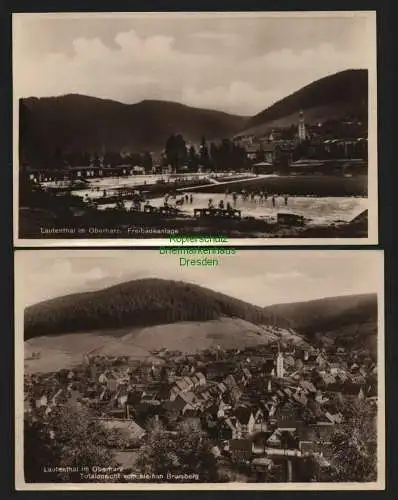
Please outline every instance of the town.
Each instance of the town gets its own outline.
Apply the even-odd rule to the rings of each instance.
[[[341,481],[351,468],[338,460],[351,459],[350,450],[345,449],[341,436],[359,432],[369,432],[362,437],[370,454],[369,460],[374,466],[366,478],[363,461],[358,460],[358,471],[345,480],[365,481],[374,479],[376,458],[376,434],[364,430],[374,429],[377,410],[377,365],[368,350],[358,352],[341,347],[330,346],[319,348],[290,346],[280,341],[266,345],[226,350],[219,346],[189,355],[164,349],[152,352],[152,359],[138,361],[130,358],[85,354],[80,365],[50,373],[25,374],[25,423],[34,421],[43,427],[45,433],[51,433],[51,415],[73,408],[85,408],[105,432],[105,446],[128,477],[138,477],[141,452],[161,441],[160,436],[178,440],[179,430],[188,425],[191,436],[197,433],[208,443],[208,452],[223,482],[284,482]],[[154,465],[144,456],[145,472],[150,474],[167,473],[167,461],[162,448]],[[175,468],[173,472],[194,473],[188,458],[184,469]],[[199,482],[216,482],[203,468]],[[358,424],[359,412],[365,415],[363,424]],[[35,452],[45,460],[44,449]],[[80,465],[107,466],[100,462]],[[58,476],[45,481],[62,481]],[[40,352],[33,352],[32,357],[40,358]]]
[[[300,111],[295,122],[288,127],[277,127],[262,135],[244,134],[216,141],[208,141],[204,134],[200,143],[196,144],[186,141],[181,133],[172,134],[167,140],[164,149],[158,152],[107,151],[105,147],[99,152],[63,152],[58,146],[51,155],[35,161],[29,158],[21,157],[21,173],[23,178],[33,184],[57,182],[60,187],[70,185],[72,181],[82,181],[96,178],[117,176],[124,177],[135,176],[138,184],[141,176],[181,175],[172,179],[175,184],[183,184],[185,174],[242,172],[260,174],[282,173],[299,175],[316,173],[333,175],[366,174],[368,153],[367,124],[354,117],[348,116],[343,120],[328,120],[312,125],[306,123],[304,111]],[[184,184],[191,184],[196,178],[187,177]],[[145,179],[141,185],[149,184],[151,179]]]
[[[304,113],[300,112],[292,126],[274,129],[262,135],[238,135],[218,141],[207,141],[204,135],[198,145],[185,140],[182,134],[173,134],[167,140],[163,151],[137,153],[127,152],[85,152],[63,153],[58,147],[52,155],[33,161],[22,157],[20,168],[20,203],[21,223],[32,237],[38,232],[42,236],[48,234],[35,228],[43,220],[57,221],[63,227],[113,226],[118,229],[112,237],[132,236],[143,237],[139,230],[134,234],[126,229],[132,222],[138,227],[159,227],[159,220],[172,231],[211,234],[215,227],[226,236],[306,236],[310,237],[318,234],[340,236],[367,235],[367,192],[368,150],[366,126],[357,118],[348,116],[343,120],[329,120],[312,125],[306,123]],[[75,232],[72,236],[81,237],[84,233]]]

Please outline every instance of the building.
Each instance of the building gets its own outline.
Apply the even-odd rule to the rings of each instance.
[[[276,360],[276,376],[279,378],[283,378],[284,376],[284,361],[283,352],[282,354],[279,350]]]
[[[298,132],[298,137],[300,141],[305,141],[307,138],[307,134],[305,122],[304,115],[303,111],[300,111],[299,115]]]

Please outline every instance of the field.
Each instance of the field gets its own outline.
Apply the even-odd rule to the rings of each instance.
[[[158,363],[163,361],[149,352],[164,348],[170,350],[177,350],[187,353],[192,353],[219,345],[224,348],[241,348],[247,346],[265,344],[275,341],[279,338],[296,343],[303,343],[301,337],[293,334],[289,331],[269,326],[256,325],[247,321],[235,318],[220,318],[222,319],[202,322],[182,322],[142,328],[117,330],[106,332],[79,333],[59,335],[51,337],[36,337],[25,342],[25,369],[27,373],[52,371],[70,367],[82,362],[83,355],[88,353],[101,355],[118,356],[129,356],[133,359]],[[41,352],[41,359],[32,359],[32,352]]]

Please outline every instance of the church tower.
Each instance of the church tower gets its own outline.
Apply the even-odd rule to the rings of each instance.
[[[284,362],[283,353],[280,352],[280,349],[278,349],[278,354],[276,360],[276,376],[279,378],[283,378],[284,376]]]
[[[300,141],[302,141],[306,140],[307,136],[306,128],[303,111],[300,111],[299,115],[298,132],[298,136]]]

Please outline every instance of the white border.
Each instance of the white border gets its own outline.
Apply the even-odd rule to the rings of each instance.
[[[127,484],[107,483],[81,483],[77,484],[41,483],[26,483],[23,476],[24,464],[23,444],[24,386],[24,332],[23,323],[24,307],[22,277],[24,272],[22,263],[24,255],[29,251],[17,250],[15,254],[15,337],[14,344],[15,352],[15,486],[17,491],[45,491],[84,490],[143,491],[154,490],[159,491],[182,490],[239,490],[284,491],[299,490],[303,491],[338,490],[385,490],[385,484],[385,391],[384,304],[384,252],[380,250],[367,250],[373,255],[374,265],[378,272],[378,281],[373,288],[377,291],[378,301],[378,369],[378,405],[377,436],[378,440],[377,451],[378,478],[377,482],[365,483],[229,483],[183,484],[169,484],[131,483]],[[307,252],[313,254],[328,252],[344,253],[354,255],[362,250],[302,250],[282,250],[288,259],[294,258],[294,253],[301,252]],[[121,250],[103,250],[108,254],[117,253]],[[90,249],[84,251],[89,255]],[[68,252],[75,253],[71,248]]]
[[[368,51],[372,62],[368,70],[369,81],[368,94],[368,224],[368,238],[243,238],[231,239],[228,244],[233,246],[252,245],[277,246],[296,245],[304,246],[313,245],[373,245],[378,244],[378,176],[377,131],[377,48],[376,11],[318,11],[316,12],[187,12],[115,13],[21,13],[13,14],[13,27],[16,18],[43,17],[54,19],[66,18],[77,19],[92,17],[105,19],[110,18],[127,18],[125,17],[144,18],[184,17],[209,18],[229,17],[236,18],[257,18],[261,17],[276,18],[308,17],[319,18],[329,17],[342,18],[360,16],[366,17],[368,21],[368,35],[369,45],[362,49]],[[18,98],[14,91],[13,96],[13,181],[14,245],[21,247],[62,247],[67,246],[80,247],[89,246],[93,247],[150,246],[166,246],[170,245],[167,238],[152,238],[138,239],[131,238],[121,239],[117,238],[113,239],[33,239],[19,238],[18,234],[19,220],[19,176],[18,133],[19,127]],[[13,70],[13,82],[17,78]]]

